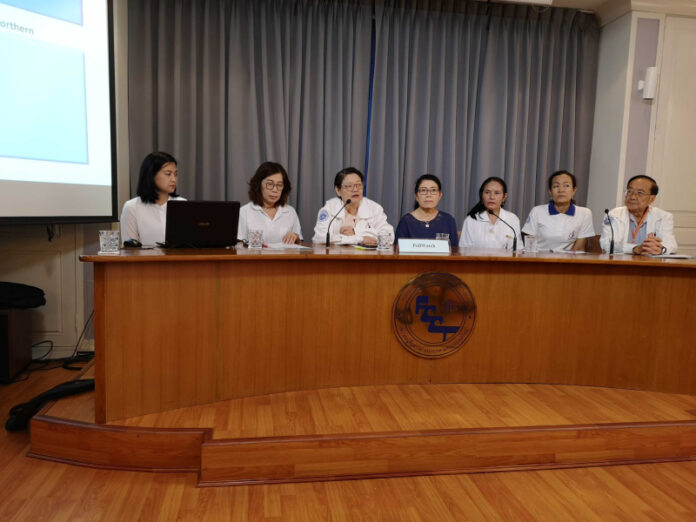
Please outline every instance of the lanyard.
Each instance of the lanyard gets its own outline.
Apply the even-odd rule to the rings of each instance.
[[[640,222],[638,222],[635,229],[632,233],[632,244],[635,244],[635,242],[637,235],[647,216],[649,212],[649,207],[648,207],[641,218]]]

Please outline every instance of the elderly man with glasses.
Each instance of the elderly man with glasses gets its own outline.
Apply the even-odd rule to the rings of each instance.
[[[638,175],[631,178],[628,182],[625,194],[625,206],[615,208],[605,217],[600,242],[604,252],[610,252],[613,232],[614,253],[646,255],[674,254],[677,250],[677,243],[673,233],[673,215],[652,205],[660,189],[654,179],[645,175]]]

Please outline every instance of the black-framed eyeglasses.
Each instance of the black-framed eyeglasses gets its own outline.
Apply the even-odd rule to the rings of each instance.
[[[264,182],[264,186],[268,191],[273,190],[282,191],[284,187],[284,183],[280,182],[279,183],[275,183],[271,181],[266,181],[268,182]]]

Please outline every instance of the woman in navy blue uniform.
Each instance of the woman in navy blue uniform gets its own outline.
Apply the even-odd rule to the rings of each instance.
[[[450,246],[456,246],[458,237],[456,222],[450,214],[438,210],[437,207],[442,197],[441,183],[437,176],[430,174],[424,174],[417,179],[415,187],[415,195],[416,199],[413,211],[405,215],[401,218],[396,230],[396,238],[433,239],[437,233],[444,233],[449,234]]]

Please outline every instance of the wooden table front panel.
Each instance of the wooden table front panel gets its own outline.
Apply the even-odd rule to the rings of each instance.
[[[97,420],[101,422],[213,401],[291,390],[374,384],[473,382],[530,382],[598,385],[696,394],[696,351],[692,347],[696,327],[686,304],[696,291],[696,282],[689,268],[569,263],[522,263],[458,259],[326,259],[292,257],[268,260],[261,258],[189,262],[105,263],[96,265]],[[392,330],[392,305],[401,288],[417,275],[433,270],[455,274],[470,287],[478,307],[473,334],[459,353],[432,361],[414,356],[399,344]]]

